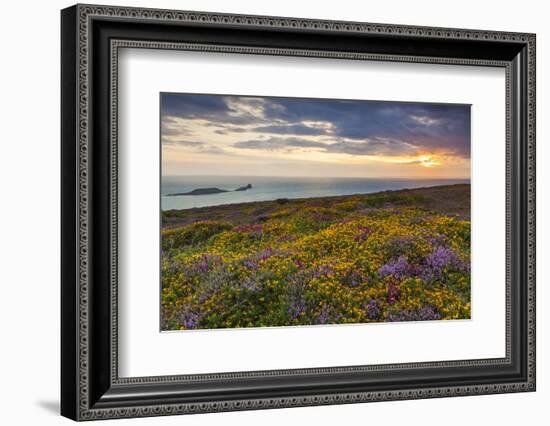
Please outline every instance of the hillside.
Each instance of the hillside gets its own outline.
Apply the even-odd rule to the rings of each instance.
[[[259,202],[163,212],[162,251],[162,328],[166,330],[183,329],[249,327],[458,319],[470,318],[470,185],[453,185],[373,194]]]

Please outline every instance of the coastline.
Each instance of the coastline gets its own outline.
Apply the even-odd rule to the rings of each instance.
[[[235,176],[215,177],[188,176],[175,179],[163,178],[160,189],[160,199],[162,211],[187,209],[229,204],[238,204],[250,202],[269,201],[280,198],[295,199],[370,194],[387,191],[394,191],[446,185],[469,184],[470,180],[466,178],[462,179],[385,179],[359,178],[317,178],[257,177],[239,177]],[[246,191],[233,191],[244,184],[251,184],[252,188]],[[202,191],[210,188],[220,189],[214,193],[206,193]],[[174,195],[191,193],[201,193],[196,196]]]
[[[280,207],[284,204],[288,207],[293,206],[317,204],[322,207],[329,207],[334,204],[355,199],[359,199],[367,201],[382,196],[413,196],[414,200],[409,200],[406,204],[412,203],[416,206],[469,220],[470,216],[470,192],[471,184],[462,183],[449,185],[440,185],[406,189],[377,191],[377,192],[318,197],[289,198],[264,201],[256,201],[215,205],[203,207],[194,207],[186,209],[174,209],[162,211],[162,228],[184,225],[198,220],[223,219],[227,216],[242,211],[253,209],[267,213]],[[237,220],[233,223],[249,223],[249,220],[241,221]],[[379,205],[373,208],[379,208],[384,206]],[[405,204],[402,199],[400,205]]]

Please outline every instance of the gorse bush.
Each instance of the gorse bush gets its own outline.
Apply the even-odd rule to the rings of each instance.
[[[383,194],[379,196],[350,196],[332,206],[319,206],[319,199],[279,202],[257,222],[251,215],[251,222],[232,224],[227,221],[200,221],[162,231],[162,328],[172,330],[187,329],[250,327],[460,319],[470,318],[470,222],[418,207],[419,197],[411,195]]]
[[[162,246],[163,250],[174,249],[198,244],[207,241],[210,237],[222,231],[231,229],[233,227],[228,223],[209,221],[200,221],[181,228],[162,230]]]

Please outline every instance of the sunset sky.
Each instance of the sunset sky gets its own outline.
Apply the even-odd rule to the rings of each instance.
[[[470,178],[470,105],[387,102],[354,100],[314,99],[161,93],[161,108],[162,175],[166,176],[189,175],[253,176],[368,177],[440,178]]]

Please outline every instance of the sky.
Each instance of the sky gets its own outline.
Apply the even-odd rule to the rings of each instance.
[[[470,178],[470,105],[326,99],[161,93],[162,176],[262,176],[444,178]]]

